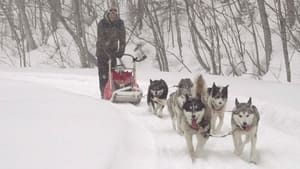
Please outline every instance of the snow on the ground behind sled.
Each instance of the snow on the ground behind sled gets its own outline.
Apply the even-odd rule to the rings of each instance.
[[[257,168],[297,168],[297,163],[300,159],[299,143],[299,111],[300,105],[296,103],[299,98],[296,91],[299,91],[299,85],[275,83],[236,78],[229,78],[203,75],[209,87],[214,82],[219,85],[225,85],[229,84],[229,99],[228,110],[232,109],[235,97],[238,97],[240,101],[246,101],[250,95],[255,105],[259,108],[261,115],[261,119],[259,127],[258,140],[257,146],[258,152],[258,163]],[[144,123],[146,127],[151,133],[154,140],[157,151],[157,168],[219,168],[253,168],[254,166],[245,162],[249,156],[249,144],[246,148],[246,153],[242,156],[244,161],[232,154],[233,149],[232,140],[230,136],[223,139],[215,138],[210,138],[206,146],[202,157],[193,165],[192,165],[187,153],[184,139],[172,131],[170,119],[166,109],[164,111],[164,119],[158,119],[148,112],[144,98],[140,106],[134,106],[126,104],[116,105],[112,106],[118,109],[132,113],[137,121]],[[98,88],[96,70],[81,71],[73,73],[69,70],[61,74],[59,70],[49,73],[45,72],[41,73],[1,73],[0,77],[12,78],[21,80],[38,82],[83,95],[86,95],[98,98]],[[138,80],[146,95],[149,82],[149,78],[156,79],[162,78],[166,80],[169,86],[175,85],[183,77],[190,77],[194,79],[195,75],[191,75],[176,73],[144,72],[138,72]],[[223,132],[230,130],[230,113],[226,113],[226,118]],[[146,157],[142,151],[141,157],[136,159],[137,161]],[[93,88],[87,92],[86,87]],[[176,88],[170,88],[173,92]]]
[[[149,132],[140,124],[130,117],[131,115],[113,107],[111,103],[103,102],[87,97],[72,94],[38,84],[32,84],[28,82],[9,80],[4,80],[0,78],[0,101],[1,108],[0,119],[0,131],[1,135],[0,144],[0,169],[7,169],[83,169],[87,168],[91,169],[106,168],[120,169],[125,166],[133,169],[144,168],[148,167],[152,168],[155,163],[154,158],[155,151],[152,138]],[[143,158],[140,157],[141,151],[145,153]]]

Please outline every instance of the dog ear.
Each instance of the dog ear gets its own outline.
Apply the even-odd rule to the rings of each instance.
[[[154,83],[153,82],[151,78],[150,80],[150,84]]]
[[[235,98],[235,104],[236,106],[239,105],[239,102],[237,98]]]
[[[216,87],[215,82],[213,82],[213,87]]]
[[[252,104],[252,98],[250,96],[249,99],[247,103],[250,107]]]
[[[181,88],[182,88],[183,79],[181,79],[178,84],[178,87]]]
[[[224,87],[223,87],[222,91],[222,95],[225,96],[229,95],[228,94],[228,85]]]
[[[207,89],[208,91],[208,95],[211,95],[212,89],[213,88],[209,88]]]

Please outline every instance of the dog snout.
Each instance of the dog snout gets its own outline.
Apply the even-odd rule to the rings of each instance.
[[[245,122],[242,123],[243,126],[247,126],[247,123]]]
[[[196,116],[194,115],[192,115],[193,120]]]

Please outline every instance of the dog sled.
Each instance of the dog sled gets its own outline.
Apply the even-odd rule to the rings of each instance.
[[[145,55],[141,58],[134,57],[134,56],[129,54],[125,54],[122,56],[130,57],[132,60],[132,67],[128,68],[123,65],[118,65],[114,68],[111,67],[111,60],[109,60],[109,78],[104,89],[104,99],[112,101],[114,103],[126,103],[139,104],[143,96],[143,93],[136,81],[136,62],[140,62],[147,58],[146,57]]]

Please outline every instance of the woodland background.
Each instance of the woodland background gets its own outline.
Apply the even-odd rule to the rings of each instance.
[[[19,67],[34,67],[40,64],[63,68],[92,68],[96,66],[95,50],[96,38],[96,25],[102,17],[104,13],[112,4],[119,8],[121,18],[125,21],[126,26],[128,47],[125,51],[130,53],[137,50],[152,57],[157,69],[164,72],[175,71],[186,71],[190,72],[197,71],[204,72],[215,75],[238,76],[247,75],[259,79],[268,74],[278,79],[284,77],[283,81],[292,82],[294,76],[300,77],[300,72],[290,67],[300,63],[300,0],[294,0],[117,0],[111,1],[104,0],[0,0],[0,66]]]

